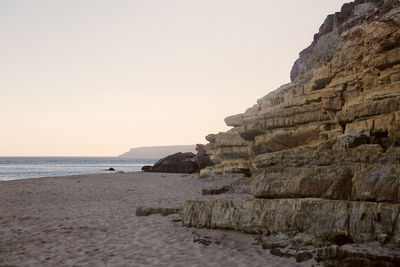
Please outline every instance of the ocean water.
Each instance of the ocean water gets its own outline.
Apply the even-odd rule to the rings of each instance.
[[[48,177],[84,174],[109,173],[108,168],[112,167],[117,171],[131,172],[138,171],[145,165],[152,165],[158,160],[156,159],[124,158],[112,157],[0,157],[0,181],[5,180],[10,180],[30,178]]]

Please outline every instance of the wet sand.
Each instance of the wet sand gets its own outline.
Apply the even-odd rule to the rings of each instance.
[[[316,263],[312,260],[299,264],[292,258],[275,257],[254,242],[255,236],[231,231],[199,229],[183,227],[177,214],[167,216],[155,215],[140,217],[135,215],[136,208],[140,206],[172,208],[183,207],[184,202],[191,199],[222,198],[227,195],[201,196],[201,189],[219,187],[229,184],[232,180],[228,178],[214,178],[199,179],[178,174],[139,173],[118,173],[18,180],[0,182],[0,266],[310,266]],[[211,243],[207,245],[201,242],[203,236],[210,236]],[[251,195],[236,195],[235,197],[251,198]]]

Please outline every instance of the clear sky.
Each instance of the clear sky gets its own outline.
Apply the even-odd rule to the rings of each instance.
[[[207,143],[204,138],[207,134],[227,130],[223,120],[227,116],[243,112],[265,94],[290,81],[289,72],[300,51],[307,46],[327,15],[336,11],[347,1],[321,0],[288,1],[252,0],[24,0],[0,0],[0,156],[115,156],[137,146]]]

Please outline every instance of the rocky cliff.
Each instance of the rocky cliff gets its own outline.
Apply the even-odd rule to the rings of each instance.
[[[400,2],[396,0],[359,0],[344,5],[341,11],[327,17],[310,46],[302,51],[291,72],[292,82],[281,87],[258,100],[255,105],[242,114],[232,116],[225,119],[226,124],[233,128],[227,132],[207,136],[209,153],[216,165],[203,171],[203,175],[227,172],[247,172],[251,174],[251,186],[254,200],[217,200],[205,202],[188,202],[183,212],[183,224],[189,226],[227,228],[251,232],[286,233],[305,233],[329,241],[341,239],[356,243],[375,241],[400,247],[400,146],[400,32]]]

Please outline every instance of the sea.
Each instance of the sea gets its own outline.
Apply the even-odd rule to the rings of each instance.
[[[158,159],[129,158],[109,157],[0,157],[0,181],[32,178],[62,176],[86,174],[109,173],[108,168],[113,168],[117,171],[130,172],[140,171],[144,165],[153,165]]]

